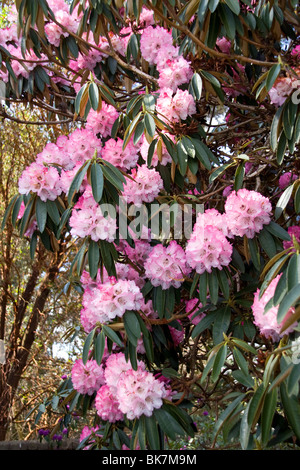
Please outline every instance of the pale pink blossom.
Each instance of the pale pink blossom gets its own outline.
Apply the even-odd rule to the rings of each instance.
[[[20,194],[36,193],[40,198],[44,202],[48,200],[55,200],[62,192],[60,184],[60,179],[59,174],[56,168],[52,167],[47,167],[43,165],[33,162],[24,170],[19,179],[19,190]]]
[[[120,410],[118,402],[112,393],[108,385],[103,385],[98,391],[95,400],[95,406],[98,415],[102,420],[114,423],[117,421],[123,420],[124,418],[123,412]]]
[[[91,128],[95,135],[100,134],[104,138],[105,138],[111,135],[111,131],[114,123],[119,115],[118,111],[111,105],[102,102],[102,106],[100,111],[96,111],[91,109],[87,117],[86,128]]]
[[[227,198],[225,204],[225,211],[227,219],[228,230],[231,236],[238,236],[242,237],[245,235],[249,238],[253,238],[255,234],[260,232],[264,225],[270,224],[272,207],[268,198],[253,190],[248,190],[244,188],[237,191],[232,191]]]
[[[136,168],[132,169],[130,175],[134,180],[127,178],[127,183],[124,188],[122,195],[126,202],[135,204],[138,208],[140,206],[145,202],[153,202],[155,199],[163,189],[163,181],[158,171],[154,169],[150,169],[146,164],[140,165],[142,166],[137,165],[137,170]]]
[[[80,394],[84,394],[91,395],[95,392],[97,392],[101,386],[105,383],[104,376],[104,370],[102,365],[97,364],[96,360],[92,359],[88,360],[85,365],[81,359],[77,359],[74,364],[72,368],[72,381],[74,389],[78,391]]]
[[[252,307],[252,311],[254,316],[254,323],[258,328],[261,334],[275,342],[279,341],[281,337],[292,332],[297,324],[296,322],[283,332],[280,331],[284,322],[294,314],[294,308],[289,309],[284,319],[279,324],[277,320],[279,305],[271,307],[265,311],[266,304],[273,298],[278,283],[282,274],[279,274],[272,280],[260,298],[260,289],[257,289],[254,295],[254,299]]]
[[[185,253],[182,247],[173,239],[167,246],[160,244],[155,245],[150,253],[145,263],[145,275],[151,282],[153,286],[160,286],[165,290],[172,286],[179,288],[187,274],[188,274],[190,270],[187,264]]]

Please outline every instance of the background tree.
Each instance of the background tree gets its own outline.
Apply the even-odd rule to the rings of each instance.
[[[6,85],[6,103],[1,116],[16,120],[8,105],[12,100],[47,110],[49,124],[76,122],[79,126],[69,137],[59,136],[53,146],[47,146],[19,181],[19,192],[5,214],[13,216],[18,205],[25,204],[24,216],[16,223],[22,236],[34,220],[36,227],[29,243],[32,254],[41,243],[60,263],[63,249],[72,254],[67,262],[71,279],[65,288],[83,289],[81,325],[86,337],[81,359],[75,362],[71,375],[57,391],[65,425],[75,407],[84,414],[96,405],[95,426],[85,442],[100,447],[163,448],[165,436],[173,442],[178,434],[194,435],[195,429],[188,410],[215,403],[224,410],[215,426],[215,441],[222,430],[225,441],[238,436],[242,448],[264,448],[280,441],[299,440],[299,366],[297,358],[299,307],[299,166],[297,161],[299,137],[299,23],[297,2],[182,1],[153,2],[73,1],[70,6],[62,2],[22,0],[16,2],[18,20],[2,38],[2,77]],[[200,214],[191,222],[192,236],[175,239],[175,220],[167,238],[158,225],[156,238],[136,240],[139,221],[126,213],[131,230],[122,240],[121,227],[113,234],[114,211],[122,215],[121,194],[133,209],[155,203]],[[112,401],[114,369],[108,365],[119,358],[118,367],[129,368],[116,391],[119,402]],[[126,394],[129,379],[149,385],[147,400],[138,401],[138,393]],[[106,203],[112,212],[103,213],[100,205]],[[114,410],[107,418],[107,407]]]

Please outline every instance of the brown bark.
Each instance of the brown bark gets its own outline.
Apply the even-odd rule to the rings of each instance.
[[[56,253],[46,267],[45,262],[45,255],[41,248],[38,252],[36,261],[33,263],[31,273],[18,303],[15,308],[15,316],[12,330],[6,348],[6,357],[5,364],[0,365],[0,441],[5,440],[10,418],[9,413],[22,375],[26,367],[31,349],[36,337],[37,328],[48,297],[50,292],[50,288],[58,273],[61,259],[61,253]],[[1,312],[1,324],[5,325],[5,317],[7,305],[7,295],[4,290],[2,297]],[[30,316],[26,315],[27,305],[34,303]],[[41,273],[45,273],[40,285],[36,294],[36,288],[40,281]]]

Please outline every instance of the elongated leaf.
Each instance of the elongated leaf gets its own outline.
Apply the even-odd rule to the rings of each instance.
[[[290,291],[294,287],[300,284],[300,254],[296,253],[291,257],[287,269],[287,286]]]
[[[132,311],[126,311],[123,317],[124,322],[125,330],[128,336],[129,341],[134,345],[137,346],[137,341],[141,336],[141,330],[139,321],[138,321],[136,313]]]
[[[100,96],[99,89],[96,83],[94,82],[93,82],[89,84],[88,93],[89,91],[89,98],[91,106],[93,110],[97,111],[99,104],[99,100]]]
[[[287,205],[292,195],[293,189],[293,185],[290,185],[290,186],[286,188],[280,197],[278,201],[276,206],[274,216],[275,214],[275,219],[278,219],[283,212]]]
[[[95,279],[97,275],[99,267],[100,255],[100,251],[98,243],[92,240],[91,240],[89,244],[88,253],[88,257],[89,273],[92,279]]]
[[[89,356],[90,349],[94,339],[96,329],[93,329],[87,336],[83,346],[82,359],[83,363],[86,364]]]
[[[38,227],[41,233],[44,232],[46,224],[47,218],[47,203],[43,201],[39,198],[37,198],[36,203],[36,218]]]
[[[68,202],[70,206],[75,195],[79,190],[84,178],[91,163],[90,161],[86,161],[76,174],[70,186],[68,194]]]
[[[254,394],[252,398],[249,406],[248,417],[248,424],[253,428],[257,422],[259,416],[263,401],[265,392],[266,390],[263,384],[261,384],[257,389]]]
[[[104,181],[103,172],[101,166],[96,162],[94,162],[91,166],[91,184],[93,196],[96,202],[100,202],[102,198],[104,186]]]
[[[157,421],[153,415],[149,417],[145,417],[145,422],[147,437],[150,447],[150,449],[155,450],[159,450],[160,448],[160,439],[157,425]]]
[[[230,307],[226,306],[222,311],[217,313],[213,326],[213,336],[214,344],[218,344],[223,341],[224,337],[223,338],[223,333],[227,334],[226,333],[229,327],[231,318],[231,311]]]
[[[113,342],[117,344],[118,346],[123,347],[123,343],[121,339],[118,335],[113,329],[106,325],[103,325],[102,328],[103,333]]]
[[[217,380],[220,374],[221,370],[224,365],[227,355],[227,345],[223,344],[219,350],[217,352],[212,371],[212,374],[211,379],[213,383]]]
[[[284,381],[280,386],[280,395],[282,402],[285,414],[290,425],[298,440],[300,439],[300,406],[299,402],[298,397],[294,396],[289,396],[287,392],[287,387]]]
[[[97,337],[95,343],[95,359],[98,365],[100,365],[102,361],[103,355],[105,348],[105,334],[103,330],[97,335]]]
[[[272,66],[269,71],[266,80],[266,87],[267,91],[270,91],[281,70],[281,66],[278,62],[278,64]]]
[[[261,416],[261,421],[262,445],[265,447],[268,442],[270,437],[270,433],[273,419],[275,412],[277,403],[278,389],[274,388],[272,391],[266,394],[262,411]]]
[[[285,317],[289,309],[293,306],[298,302],[300,301],[300,284],[297,284],[288,292],[281,302],[278,309],[277,318],[278,323],[282,323],[281,322]]]

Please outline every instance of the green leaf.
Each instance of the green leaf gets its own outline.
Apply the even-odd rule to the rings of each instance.
[[[234,16],[230,8],[226,7],[228,6],[220,2],[218,9],[221,22],[224,25],[227,37],[232,40],[235,38],[236,30],[236,26]]]
[[[60,223],[60,214],[57,205],[55,201],[47,200],[46,205],[47,203],[47,212],[54,224],[58,226]]]
[[[227,345],[225,344],[224,343],[218,351],[216,355],[212,371],[212,374],[211,379],[213,383],[217,380],[220,374],[221,370],[224,365],[227,355]]]
[[[274,214],[276,220],[277,219],[278,219],[283,212],[287,205],[292,195],[294,185],[292,184],[286,188],[280,197],[277,203]]]
[[[271,91],[269,90],[273,87],[274,83],[278,76],[281,70],[281,66],[279,63],[272,66],[269,71],[266,80],[266,87],[267,91]]]
[[[275,256],[277,251],[275,242],[272,236],[268,230],[264,228],[259,232],[258,237],[258,239],[261,246],[266,253],[269,257],[270,259],[274,256]]]
[[[250,434],[251,432],[251,426],[249,426],[248,421],[248,414],[250,402],[248,404],[244,410],[241,421],[240,428],[240,432],[239,437],[242,449],[242,450],[246,450],[248,447]]]
[[[293,289],[296,286],[300,284],[300,254],[296,253],[294,254],[293,254],[289,261],[289,263],[287,267],[287,286],[289,291]]]
[[[47,218],[47,203],[43,201],[38,197],[36,201],[36,218],[38,227],[41,233],[44,232],[46,224]]]
[[[233,351],[234,357],[237,363],[237,364],[241,370],[245,375],[248,375],[248,364],[246,360],[243,355],[238,348],[234,347]]]
[[[136,313],[132,311],[126,311],[123,317],[125,330],[129,340],[134,346],[137,346],[137,341],[141,336],[141,328]]]
[[[280,226],[280,225],[273,221],[272,220],[269,224],[264,227],[267,230],[276,237],[277,237],[283,240],[290,241],[290,236],[287,231]]]
[[[219,283],[217,274],[215,270],[211,270],[213,271],[209,274],[208,275],[208,282],[210,299],[213,304],[216,305],[218,301]]]
[[[157,422],[154,416],[155,415],[152,415],[148,417],[146,416],[145,418],[145,422],[147,438],[148,441],[150,446],[150,449],[155,450],[159,450],[160,448],[160,441],[158,429],[157,424]]]
[[[296,190],[294,198],[294,205],[296,213],[299,214],[300,212],[300,185],[299,185]]]
[[[95,200],[95,201],[99,203],[102,198],[104,186],[104,181],[103,172],[101,166],[96,162],[94,162],[91,166],[91,184],[93,196]]]
[[[270,438],[270,434],[272,423],[276,408],[278,392],[277,388],[274,388],[272,391],[267,393],[265,397],[264,403],[261,415],[261,434],[262,444],[264,448],[268,442]]]
[[[240,406],[245,395],[246,394],[239,394],[227,407],[221,414],[215,424],[214,429],[214,434],[215,438],[219,433],[226,422],[230,417],[233,412],[234,412],[236,408]]]
[[[94,328],[87,336],[83,346],[82,359],[83,363],[86,364],[88,359],[91,346],[93,342],[96,330],[96,328]]]
[[[145,113],[144,118],[144,125],[146,130],[150,137],[154,137],[156,129],[156,125],[154,119],[151,114],[147,113]]]
[[[235,173],[234,180],[234,190],[237,191],[242,188],[244,175],[245,175],[245,163],[244,161],[239,165],[238,165]]]
[[[105,348],[105,334],[103,330],[97,335],[95,343],[95,359],[98,365],[100,365],[101,364]]]
[[[89,94],[89,98],[91,105],[92,109],[95,111],[97,111],[99,104],[99,99],[100,95],[98,87],[96,83],[95,82],[91,82],[89,85],[89,89],[88,90]]]
[[[225,0],[225,2],[234,14],[239,15],[240,13],[240,8],[239,1],[237,0]]]
[[[196,324],[194,328],[193,329],[191,337],[194,338],[196,337],[208,328],[209,328],[215,319],[216,318],[216,314],[213,312],[209,312],[211,313],[206,314],[200,322]]]
[[[199,23],[200,29],[203,25],[203,24],[206,14],[208,6],[210,0],[203,0],[199,2],[198,12],[197,13],[197,18]]]
[[[100,251],[98,243],[92,240],[91,240],[89,244],[88,251],[88,257],[89,273],[92,279],[95,279],[97,275],[99,267],[100,255]]]
[[[68,194],[68,202],[70,206],[75,195],[79,190],[84,178],[91,163],[91,161],[87,160],[77,172],[72,182],[71,183]]]
[[[259,416],[265,392],[265,388],[263,384],[261,384],[257,389],[251,399],[249,407],[248,416],[248,424],[253,428],[257,421]]]
[[[283,321],[289,309],[297,303],[300,299],[300,284],[296,284],[290,291],[289,290],[279,305],[278,311],[277,314],[277,322],[280,323]]]
[[[188,159],[188,155],[184,145],[183,144],[181,140],[177,142],[177,153],[179,164],[180,173],[184,176],[186,174]]]
[[[107,336],[112,342],[116,343],[119,347],[123,347],[123,343],[119,336],[118,335],[113,329],[106,325],[103,325],[102,328],[103,333],[104,331],[105,336]]]
[[[298,440],[300,439],[300,406],[299,402],[298,397],[294,396],[289,396],[287,392],[287,387],[285,382],[282,382],[280,386],[280,395],[282,402],[285,414],[290,425]]]
[[[229,306],[227,306],[217,313],[213,326],[213,338],[214,344],[218,344],[222,342],[224,338],[223,333],[227,334],[226,333],[229,327],[231,318],[231,310]]]
[[[283,110],[283,106],[282,106],[278,108],[272,121],[270,132],[270,142],[272,150],[275,152],[277,148],[278,140],[281,130],[280,121],[281,123],[281,115]]]
[[[202,95],[202,89],[203,85],[201,77],[196,71],[193,76],[190,83],[192,92],[196,100],[200,100]],[[203,2],[199,2],[201,3],[205,3],[205,1]]]
[[[185,430],[182,427],[174,417],[167,412],[162,407],[154,410],[154,415],[159,425],[165,434],[171,438],[169,439],[176,440],[177,435],[185,436],[186,434]]]

